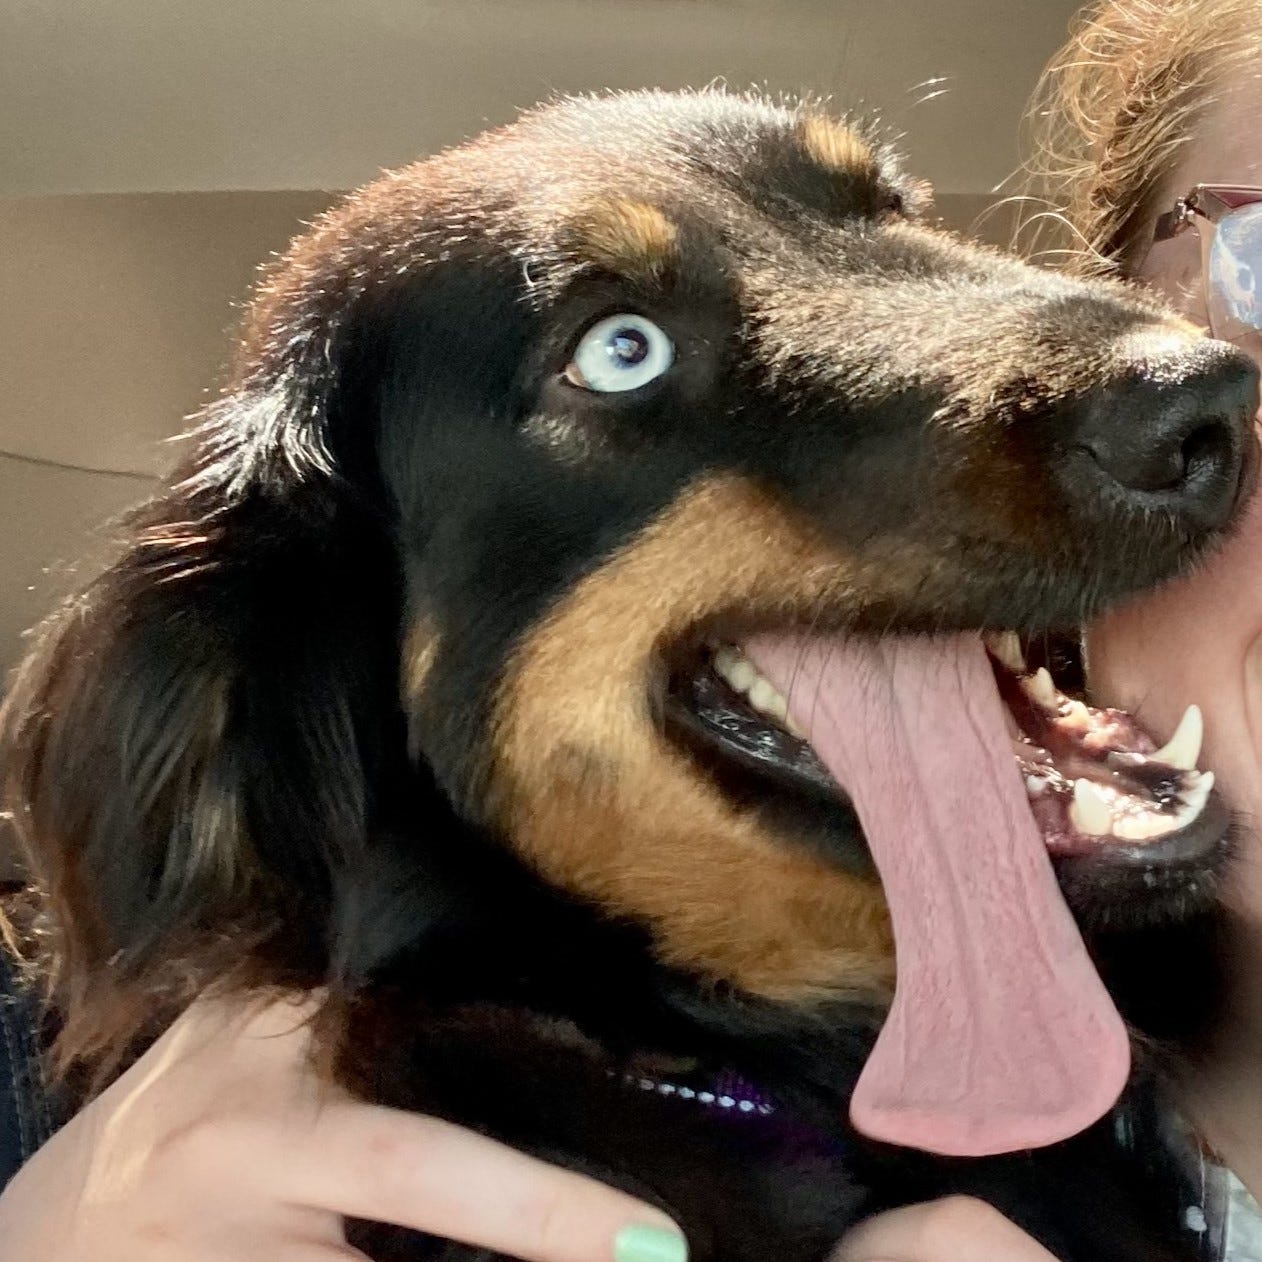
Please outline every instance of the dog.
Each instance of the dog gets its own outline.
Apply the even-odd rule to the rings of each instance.
[[[931,226],[928,194],[880,139],[816,106],[716,91],[569,98],[365,187],[315,223],[261,279],[223,396],[206,410],[186,463],[127,523],[119,557],[44,625],[5,706],[4,792],[35,874],[63,1066],[108,1074],[207,987],[327,987],[320,1034],[330,1073],[364,1097],[454,1120],[634,1192],[676,1217],[697,1260],[822,1259],[850,1226],[874,1211],[958,1190],[987,1198],[1068,1261],[1180,1257],[1174,1213],[1112,1139],[1113,1081],[1065,1141],[952,1150],[952,1123],[919,1150],[883,1079],[860,1117],[861,1083],[899,980],[981,948],[966,916],[951,948],[941,892],[893,873],[931,815],[955,862],[986,864],[979,835],[1038,832],[1085,927],[1114,946],[1205,924],[1226,851],[1226,816],[1185,747],[1158,750],[1129,720],[1070,699],[1022,654],[1127,595],[1187,569],[1230,531],[1253,478],[1254,368],[1135,291],[1046,273]],[[978,866],[967,915],[1026,916],[1050,867],[1041,848],[1022,897]],[[355,1224],[356,1243],[381,1261],[484,1254],[374,1224]],[[1025,966],[1015,931],[986,969]],[[953,992],[959,1026],[987,986]],[[933,1071],[958,1074],[947,1039]]]

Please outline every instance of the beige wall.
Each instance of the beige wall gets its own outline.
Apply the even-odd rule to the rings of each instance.
[[[22,631],[45,613],[73,579],[63,565],[93,547],[102,524],[147,494],[154,476],[171,461],[170,438],[204,399],[225,363],[238,303],[247,290],[255,267],[328,202],[329,194],[277,192],[0,199],[0,345],[5,346],[3,408],[0,414],[0,670],[13,661]]]
[[[844,108],[871,108],[906,135],[913,164],[945,192],[983,193],[1005,176],[1016,158],[1016,120],[1041,64],[1062,37],[1076,0],[90,0],[8,0],[0,6],[0,195],[24,193],[350,187],[378,171],[461,139],[554,92],[626,87],[700,85],[720,77],[733,86],[831,94]]]
[[[0,446],[32,456],[85,466],[153,473],[164,461],[161,444],[213,386],[228,353],[238,302],[245,296],[256,267],[331,201],[330,193],[261,193],[141,194],[0,200],[0,239],[7,243],[0,264],[0,340],[16,374],[5,390]]]

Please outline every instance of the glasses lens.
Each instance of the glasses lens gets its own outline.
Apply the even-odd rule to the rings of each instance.
[[[1213,227],[1205,258],[1207,298],[1211,329],[1215,336],[1231,341],[1262,331],[1262,203],[1248,205],[1227,214]]]

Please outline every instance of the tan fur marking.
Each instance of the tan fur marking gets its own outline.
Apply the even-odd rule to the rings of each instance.
[[[678,261],[678,228],[662,211],[647,203],[617,198],[591,207],[575,221],[581,248],[596,263],[615,271],[651,279],[658,279]]]
[[[848,875],[769,830],[755,815],[732,804],[653,724],[648,699],[658,650],[722,611],[783,609],[799,618],[825,593],[833,604],[875,580],[865,564],[838,554],[768,496],[737,478],[701,481],[611,561],[576,586],[522,645],[511,664],[498,704],[492,777],[497,821],[520,851],[551,881],[652,926],[661,959],[772,998],[806,1000],[838,993],[885,993],[893,978],[893,945],[885,904],[876,883]],[[594,775],[574,751],[589,750]]]
[[[827,169],[860,176],[873,173],[876,168],[876,159],[867,143],[849,127],[833,119],[818,116],[807,119],[802,126],[802,139],[807,152],[814,161]]]

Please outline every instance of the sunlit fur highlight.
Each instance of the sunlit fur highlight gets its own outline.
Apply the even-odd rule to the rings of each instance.
[[[871,147],[863,137],[844,123],[824,116],[814,116],[806,119],[801,126],[802,139],[808,155],[818,164],[834,172],[859,178],[869,178],[876,172],[878,164]]]

